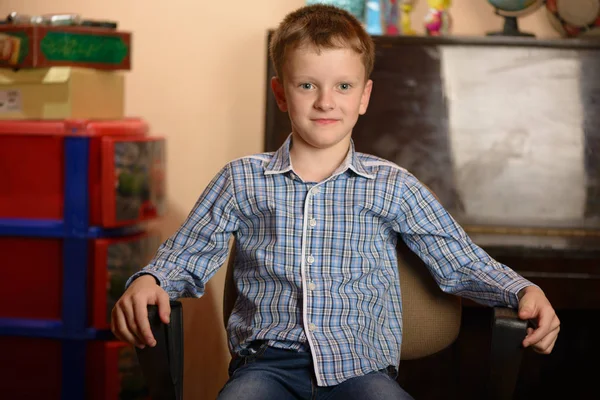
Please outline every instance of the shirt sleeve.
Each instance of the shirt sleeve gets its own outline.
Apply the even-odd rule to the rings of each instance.
[[[443,207],[431,192],[413,176],[409,175],[401,189],[399,223],[401,236],[410,249],[422,259],[439,286],[443,291],[464,297],[488,306],[507,306],[518,308],[518,292],[525,287],[534,285],[511,269],[493,259],[482,249],[473,243],[462,228]]]
[[[206,284],[226,260],[228,253],[230,236],[237,230],[238,222],[238,215],[236,206],[230,165],[228,164],[214,177],[200,196],[192,210],[180,228],[160,246],[151,262],[127,281],[126,288],[130,285],[133,280],[144,274],[149,274],[155,277],[159,284],[169,295],[171,299],[183,297],[201,297],[204,293]]]

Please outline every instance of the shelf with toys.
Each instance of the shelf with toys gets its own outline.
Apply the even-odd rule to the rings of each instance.
[[[411,14],[419,5],[426,4],[425,16],[421,22],[424,32],[424,36],[452,36],[454,25],[452,14],[453,0],[308,0],[306,4],[321,3],[333,5],[347,10],[359,19],[365,26],[368,33],[374,36],[415,36],[418,32],[414,29]],[[600,0],[574,0],[570,1],[552,0],[486,0],[490,7],[485,12],[492,12],[504,20],[502,31],[494,32],[488,32],[486,36],[523,37],[536,37],[532,33],[520,31],[518,23],[520,19],[533,13],[543,10],[550,25],[563,37],[567,38],[584,37],[597,37],[600,33]],[[463,10],[468,8],[477,9],[480,5],[470,4],[457,7]]]

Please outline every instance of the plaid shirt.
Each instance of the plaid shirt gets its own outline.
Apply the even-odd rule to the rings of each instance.
[[[289,154],[290,138],[276,153],[264,153],[235,160],[226,165],[209,184],[181,228],[161,246],[152,262],[128,281],[144,273],[152,273],[172,298],[203,295],[206,283],[227,259],[231,234],[235,236],[237,253],[233,276],[239,294],[228,324],[230,351],[237,352],[254,340],[265,340],[274,347],[311,351],[318,385],[327,386],[386,367],[399,365],[402,334],[402,309],[397,259],[396,244],[399,237],[424,260],[442,290],[473,299],[483,304],[518,306],[517,292],[530,283],[510,269],[492,259],[469,239],[462,229],[413,175],[392,163],[376,157],[356,152],[353,143],[344,162],[329,178],[319,183],[304,182],[294,173]]]

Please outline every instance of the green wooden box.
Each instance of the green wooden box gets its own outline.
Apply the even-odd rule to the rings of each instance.
[[[112,29],[77,26],[9,25],[0,25],[0,68],[39,68],[57,66],[69,66],[91,68],[107,70],[131,70],[131,33]]]

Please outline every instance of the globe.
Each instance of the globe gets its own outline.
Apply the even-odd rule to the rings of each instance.
[[[504,16],[522,16],[536,10],[543,4],[543,0],[488,0],[489,3],[496,9],[498,14]]]
[[[518,17],[522,17],[531,13],[543,6],[545,0],[487,0],[494,8],[497,15],[504,17],[504,29],[500,32],[492,32],[487,34],[491,36],[526,36],[533,37],[533,34],[521,32],[518,27]]]

